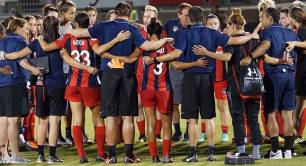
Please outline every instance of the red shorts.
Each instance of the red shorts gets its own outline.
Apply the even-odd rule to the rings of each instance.
[[[87,107],[94,107],[100,105],[101,95],[101,88],[99,87],[81,87],[67,86],[66,88],[65,95],[65,99],[71,102],[81,102]]]
[[[156,108],[160,113],[165,114],[172,114],[173,108],[173,92],[167,91],[162,91],[146,90],[142,90],[141,93],[141,98],[142,104],[144,108]]]
[[[226,80],[224,80],[222,81],[214,82],[214,87],[215,95],[216,99],[221,100],[227,100],[227,96],[226,91],[228,84]]]

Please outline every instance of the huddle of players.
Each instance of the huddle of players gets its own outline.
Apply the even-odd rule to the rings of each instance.
[[[197,162],[196,144],[198,140],[198,131],[197,127],[199,114],[205,122],[205,131],[208,141],[208,161],[215,161],[214,152],[215,131],[214,127],[215,107],[213,80],[215,69],[215,59],[228,62],[234,67],[239,69],[240,65],[248,65],[253,57],[258,57],[264,55],[265,65],[265,83],[266,89],[273,89],[264,95],[265,112],[269,112],[268,127],[272,143],[270,158],[282,158],[282,153],[278,147],[278,137],[277,124],[275,120],[275,110],[289,110],[282,113],[284,124],[285,147],[284,158],[291,158],[293,129],[290,110],[295,107],[294,94],[294,77],[295,66],[292,59],[297,55],[294,49],[290,53],[291,58],[284,60],[280,56],[284,51],[284,43],[299,40],[296,33],[279,25],[279,12],[273,8],[261,10],[261,23],[264,28],[260,36],[260,43],[256,39],[258,35],[245,33],[243,29],[245,22],[240,10],[234,10],[228,21],[227,29],[229,36],[203,26],[204,14],[202,9],[185,3],[180,5],[179,13],[191,26],[187,28],[182,26],[180,20],[173,20],[168,22],[163,29],[157,21],[157,9],[148,5],[145,10],[144,23],[140,30],[128,23],[131,10],[131,6],[125,3],[119,3],[115,9],[117,17],[114,21],[100,23],[89,28],[89,16],[83,12],[75,16],[76,28],[59,38],[59,20],[53,16],[47,16],[43,23],[43,37],[34,40],[28,45],[18,43],[19,47],[7,48],[6,43],[17,43],[14,39],[22,40],[23,30],[27,30],[27,23],[20,19],[15,19],[10,23],[9,27],[15,24],[16,28],[11,30],[16,34],[8,34],[3,40],[0,65],[4,67],[14,65],[12,72],[0,76],[8,80],[2,84],[2,91],[7,94],[14,92],[19,93],[20,100],[14,96],[15,101],[24,101],[24,79],[19,79],[20,87],[15,84],[18,77],[11,77],[12,73],[23,77],[23,72],[18,73],[22,66],[43,78],[42,85],[37,80],[37,115],[40,119],[42,132],[38,137],[38,162],[46,162],[43,151],[48,116],[50,123],[49,142],[50,146],[49,163],[62,162],[56,155],[56,142],[58,135],[59,116],[63,115],[64,96],[70,103],[73,118],[72,129],[73,138],[82,164],[88,162],[83,145],[83,137],[82,124],[84,120],[84,108],[89,107],[93,112],[93,120],[95,128],[95,137],[98,150],[97,161],[106,161],[106,163],[116,163],[116,146],[119,130],[117,122],[118,117],[122,117],[122,134],[125,145],[125,163],[133,163],[141,161],[133,154],[134,134],[133,117],[138,115],[138,104],[137,87],[147,121],[147,131],[149,151],[153,162],[160,162],[157,151],[155,129],[156,124],[157,108],[162,123],[163,155],[162,162],[167,163],[172,162],[170,157],[171,137],[172,133],[171,122],[173,107],[175,96],[175,84],[171,78],[171,70],[168,63],[176,70],[183,70],[182,85],[182,118],[189,120],[188,131],[190,151],[184,162]],[[247,121],[250,128],[254,146],[252,154],[255,159],[260,159],[259,149],[261,141],[261,136],[258,123],[259,99],[242,101],[231,75],[234,70],[230,70],[226,77],[228,82],[221,85],[221,90],[227,84],[230,108],[233,119],[234,134],[239,153],[245,153],[244,111],[247,115]],[[32,66],[22,58],[34,52],[37,57],[49,56],[51,64],[51,70],[49,74],[43,74],[39,69]],[[4,106],[4,119],[9,120],[13,117],[19,117],[21,112],[14,113],[10,110],[22,110],[25,104]],[[17,150],[11,156],[3,156],[1,161],[12,162],[27,162],[25,158],[20,157]],[[65,91],[65,81],[63,73],[63,60],[71,66]],[[98,62],[95,55],[100,55],[103,59],[101,60],[102,80],[96,75]],[[289,47],[303,47],[303,42],[290,42]],[[142,69],[141,75],[135,75],[135,69],[134,62],[138,60],[137,69]],[[174,48],[168,43],[174,41],[170,38],[163,38],[166,34],[175,38]],[[299,94],[303,97],[305,83],[301,82]],[[100,103],[102,104],[101,113],[106,119],[106,128],[102,117],[100,118]],[[303,23],[302,17],[289,15],[294,19]],[[109,153],[104,153],[105,135]],[[244,57],[242,49],[246,49],[251,57]],[[68,7],[75,7],[74,3],[65,1]],[[224,48],[224,53],[216,51],[220,46]],[[303,15],[305,10],[291,8],[300,11]],[[298,68],[297,73],[306,72]],[[305,79],[301,73],[301,80]],[[14,138],[9,135],[8,140]],[[1,154],[8,154],[3,150]],[[9,101],[14,97],[9,96]],[[282,100],[284,97],[289,100]]]

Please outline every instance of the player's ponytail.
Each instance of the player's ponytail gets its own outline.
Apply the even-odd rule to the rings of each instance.
[[[298,23],[302,24],[300,25],[306,28],[306,13],[302,8],[298,7],[294,7],[290,10],[289,15],[290,17]]]
[[[242,13],[241,9],[237,8],[235,8],[232,12],[232,13],[229,18],[228,20],[228,24],[230,25],[234,24],[238,30],[243,29],[245,24],[246,24],[246,22],[242,14]]]
[[[162,35],[163,29],[161,25],[155,17],[154,17],[150,19],[152,20],[151,21],[147,28],[147,31],[150,36],[154,35],[154,34],[158,36],[159,40],[160,39]]]
[[[42,9],[44,17],[45,15],[46,17],[49,13],[50,12],[55,12],[59,13],[58,9],[53,5],[52,4],[49,4],[45,5]]]
[[[59,22],[58,18],[57,18],[53,16],[49,16],[45,17],[45,18],[43,22],[43,34],[46,41],[46,42],[50,43],[54,41],[60,37],[58,30],[59,28]]]

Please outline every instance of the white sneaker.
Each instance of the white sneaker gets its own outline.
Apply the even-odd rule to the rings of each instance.
[[[275,154],[271,149],[270,154],[269,160],[270,159],[282,159],[283,158],[282,155],[282,151],[281,150],[277,150],[277,151]]]
[[[10,156],[8,155],[6,155],[1,158],[1,162],[0,163],[4,164],[8,163],[9,159],[10,161]]]
[[[28,163],[31,161],[21,156],[12,156],[6,163],[19,164]]]
[[[287,159],[292,159],[292,151],[290,150],[286,150],[284,153],[284,158]]]

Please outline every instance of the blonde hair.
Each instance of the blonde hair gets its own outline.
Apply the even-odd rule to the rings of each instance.
[[[157,8],[151,5],[146,5],[145,7],[145,11],[152,11],[156,13],[156,16],[158,16],[158,12]]]
[[[276,8],[274,0],[260,0],[258,4],[258,11],[262,11],[268,8]]]
[[[243,29],[245,24],[246,24],[246,22],[242,14],[242,12],[240,8],[235,8],[232,12],[228,20],[228,24],[230,25],[234,24],[235,25],[237,29]]]

